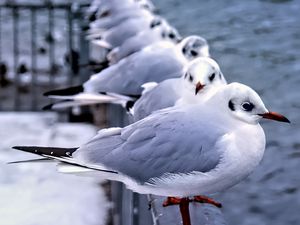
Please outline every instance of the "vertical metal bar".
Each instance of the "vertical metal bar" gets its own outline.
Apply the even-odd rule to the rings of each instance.
[[[0,7],[0,63],[4,63],[2,61],[2,7]],[[0,110],[2,110],[2,105],[0,102]],[[4,81],[4,77],[1,77],[0,79],[3,79]],[[0,87],[0,93],[1,91],[2,87],[1,89]]]
[[[127,189],[126,189],[125,185],[123,185],[122,206],[122,211],[121,224],[124,225],[133,225],[133,192]]]
[[[14,107],[16,111],[20,110],[20,105],[19,86],[20,81],[19,77],[18,70],[19,52],[19,48],[18,44],[19,40],[18,34],[19,35],[18,29],[19,13],[18,9],[15,5],[12,9],[13,21],[13,57],[14,77],[15,88],[14,93]]]
[[[67,15],[68,13],[68,46],[69,64],[70,68],[69,69],[69,84],[72,85],[73,80],[74,76],[72,68],[73,62],[73,28],[73,17],[71,4],[68,8]]]
[[[88,25],[87,21],[82,19],[80,22],[80,41],[79,48],[80,52],[79,53],[80,57],[79,59],[80,65],[87,65],[89,62],[89,42],[86,38],[86,33],[85,29]],[[89,68],[90,67],[82,67],[84,68],[80,68],[79,72],[80,78],[80,82],[84,82],[89,79],[92,72]],[[81,14],[80,18],[83,18],[83,14],[81,11]]]
[[[37,9],[33,8],[29,11],[31,11],[31,109],[33,110],[37,110],[37,99],[36,80],[36,68],[37,64],[36,51],[36,21],[37,23],[36,16],[36,10]]]
[[[48,20],[49,38],[49,77],[50,87],[52,88],[54,85],[54,76],[55,58],[55,50],[54,29],[53,31],[54,25],[53,8],[52,3],[49,3],[48,14]]]
[[[133,220],[133,225],[139,225],[139,205],[140,207],[139,202],[139,194],[135,193],[133,193],[133,201],[132,199],[133,203],[133,211],[132,209],[133,214],[132,217],[133,215],[132,222]]]
[[[2,62],[2,7],[0,7],[0,62]]]

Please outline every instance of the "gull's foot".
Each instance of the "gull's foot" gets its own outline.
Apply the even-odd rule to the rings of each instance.
[[[179,205],[181,203],[182,199],[177,197],[167,197],[167,198],[163,203],[163,207],[166,207],[172,205]]]
[[[223,207],[222,206],[222,204],[218,202],[217,202],[212,199],[208,197],[199,195],[200,196],[194,196],[193,200],[191,201],[201,203],[207,203],[215,206],[219,208]]]

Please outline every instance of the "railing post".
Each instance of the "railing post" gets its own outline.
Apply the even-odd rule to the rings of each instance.
[[[37,65],[36,60],[37,60],[36,55],[36,49],[37,51],[36,44],[36,10],[37,9],[33,8],[31,10],[31,99],[31,106],[32,110],[37,110],[37,101],[36,84],[37,86],[36,79],[36,74],[37,76],[36,69]]]
[[[54,27],[53,7],[51,2],[48,2],[48,26],[49,32],[48,36],[49,52],[49,84],[50,88],[53,88],[54,84],[54,67],[56,66],[55,61],[55,50],[54,29],[53,31]]]
[[[18,71],[19,51],[18,42],[19,44],[19,36],[18,38],[19,32],[17,31],[19,31],[18,27],[19,15],[18,8],[15,6],[12,7],[13,23],[13,57],[14,77],[15,86],[14,93],[14,107],[16,111],[20,110],[20,105],[19,89],[20,79]]]
[[[71,68],[74,62],[73,61],[73,55],[73,20],[72,9],[71,4],[68,8],[67,14],[68,36],[68,42],[69,60],[69,65],[70,63],[69,72],[69,85],[71,85],[73,84],[74,74],[72,68]]]

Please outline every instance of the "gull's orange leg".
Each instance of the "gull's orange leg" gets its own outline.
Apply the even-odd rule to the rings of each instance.
[[[219,208],[223,207],[222,206],[222,204],[218,202],[217,202],[212,199],[208,197],[199,195],[200,196],[194,196],[194,199],[193,197],[192,201],[200,203],[206,203],[211,204]]]
[[[183,225],[191,225],[189,209],[189,202],[192,201],[188,198],[169,197],[168,197],[163,203],[163,207],[165,207],[173,205],[179,205],[182,218]]]
[[[167,198],[163,203],[163,207],[165,207],[173,205],[179,205],[182,199],[177,197],[167,197]]]

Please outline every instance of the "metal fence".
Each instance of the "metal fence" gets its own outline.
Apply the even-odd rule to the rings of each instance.
[[[11,110],[17,111],[24,110],[36,111],[40,110],[43,105],[48,103],[48,99],[42,97],[42,93],[54,87],[65,86],[76,83],[79,79],[77,75],[80,73],[79,66],[79,62],[86,59],[79,59],[79,51],[83,49],[88,50],[88,48],[83,48],[85,39],[81,37],[82,21],[82,13],[87,5],[81,4],[53,4],[50,2],[46,4],[16,4],[8,2],[0,4],[0,99],[0,110],[6,111]],[[82,54],[83,57],[88,54]]]

